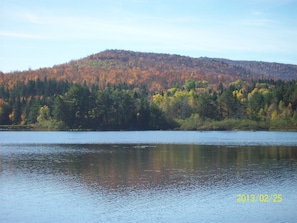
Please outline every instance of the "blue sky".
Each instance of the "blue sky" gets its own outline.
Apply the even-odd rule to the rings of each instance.
[[[216,57],[239,60],[253,60],[297,64],[297,0],[172,0],[75,0],[25,0],[0,0],[0,71],[7,72],[19,70],[36,69],[43,67],[49,67],[100,52],[106,49],[121,49],[146,52],[169,53],[197,57]]]

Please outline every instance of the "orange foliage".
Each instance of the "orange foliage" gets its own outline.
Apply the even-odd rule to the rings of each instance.
[[[268,68],[264,71],[267,73],[269,69],[273,71],[274,66],[278,69],[291,72],[291,79],[297,79],[297,66],[293,65],[287,65],[288,67],[284,68],[286,65],[258,62],[239,62],[221,59],[201,58],[193,58],[175,55],[164,54],[144,53],[130,51],[114,50],[108,50],[106,51],[92,55],[83,59],[52,67],[53,68],[45,68],[20,72],[14,72],[6,74],[0,73],[0,83],[4,83],[11,87],[18,81],[25,82],[39,78],[41,80],[45,78],[60,80],[67,80],[70,82],[75,82],[82,83],[86,82],[89,86],[93,84],[103,87],[108,83],[112,84],[125,83],[137,86],[146,85],[151,92],[160,91],[170,88],[176,84],[182,87],[186,80],[191,79],[197,81],[207,80],[211,86],[217,86],[220,82],[227,84],[239,79],[243,79],[260,78],[259,69]],[[273,77],[280,78],[278,75]]]

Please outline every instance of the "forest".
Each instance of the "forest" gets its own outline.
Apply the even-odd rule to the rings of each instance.
[[[206,80],[200,81],[192,79],[185,80],[183,84],[176,83],[166,89],[152,92],[144,85],[137,86],[125,83],[111,84],[97,84],[89,85],[85,82],[79,83],[69,82],[64,80],[48,79],[44,77],[43,79],[29,80],[25,82],[17,81],[11,86],[0,84],[0,129],[22,128],[52,130],[154,130],[158,129],[201,130],[232,130],[236,129],[253,130],[297,130],[297,82],[293,80],[286,81],[282,80],[263,79],[248,81],[239,79],[229,83],[209,84]]]
[[[67,63],[56,65],[50,68],[42,68],[34,70],[20,71],[16,71],[8,73],[0,73],[0,84],[5,84],[11,89],[18,81],[26,83],[30,80],[34,80],[47,78],[59,81],[65,81],[82,83],[86,82],[87,86],[97,85],[103,90],[107,84],[118,85],[124,83],[129,85],[140,86],[145,85],[147,89],[150,93],[165,91],[175,85],[182,86],[187,80],[204,81],[208,81],[209,87],[215,89],[221,83],[228,84],[239,79],[249,81],[253,79],[279,79],[287,81],[292,80],[297,80],[297,65],[249,61],[235,61],[223,59],[201,57],[195,58],[177,55],[137,52],[121,50],[108,50],[77,60],[73,60]]]

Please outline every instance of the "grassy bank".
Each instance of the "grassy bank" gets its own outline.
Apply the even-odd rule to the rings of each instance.
[[[34,129],[34,126],[32,125],[0,125],[0,130],[4,131],[8,130],[6,131],[11,130],[17,131],[20,130],[18,131],[26,130],[30,130]]]
[[[180,128],[178,129],[185,130],[268,130],[291,131],[297,131],[297,122],[291,119],[280,119],[265,121],[266,120],[258,121],[246,119],[227,119],[219,121],[212,120],[206,119],[199,119],[199,117],[192,116],[185,120],[179,120]]]
[[[177,120],[179,127],[175,128],[175,130],[194,130],[207,131],[211,130],[213,131],[236,130],[251,130],[258,131],[262,130],[281,131],[297,131],[297,122],[292,119],[280,119],[265,121],[266,120],[258,121],[246,119],[227,119],[219,121],[212,120],[208,119],[200,119],[198,115],[193,115],[185,120]],[[84,128],[76,129],[68,129],[58,125],[49,125],[0,125],[0,131],[28,131],[32,130],[37,131],[116,131],[120,129],[82,129]],[[121,131],[125,131],[125,129],[121,129]],[[132,129],[127,129],[128,131]]]

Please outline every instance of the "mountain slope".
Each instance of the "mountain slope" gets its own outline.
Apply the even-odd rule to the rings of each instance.
[[[284,80],[292,80],[297,79],[297,74],[296,65],[277,63],[260,62],[254,61],[235,61],[224,59],[216,59],[218,60],[229,64],[230,65],[237,66],[245,69],[254,74],[264,78],[278,78]]]
[[[150,91],[160,91],[164,89],[169,88],[176,84],[182,86],[186,80],[192,79],[198,81],[204,80],[213,85],[219,84],[220,82],[229,83],[239,79],[248,80],[252,79],[265,78],[289,80],[297,79],[297,65],[249,61],[234,61],[225,59],[207,58],[194,58],[176,55],[165,54],[147,53],[119,50],[107,50],[100,53],[89,56],[85,58],[49,68],[9,73],[0,75],[0,82],[7,84],[10,88],[17,81],[25,82],[31,79],[55,78],[58,80],[65,80],[82,83],[85,82],[90,85],[93,84],[103,87],[108,83],[114,84],[119,83],[125,83],[137,86],[146,85]]]

